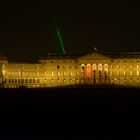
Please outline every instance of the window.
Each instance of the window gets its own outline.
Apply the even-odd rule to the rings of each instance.
[[[120,72],[118,70],[117,72],[117,76],[119,76]]]
[[[130,68],[132,68],[132,65],[130,65]]]
[[[76,73],[76,76],[78,76],[78,70]]]
[[[66,72],[64,72],[64,76],[66,76]]]
[[[36,83],[36,81],[37,80],[33,79],[33,83]]]
[[[26,78],[25,81],[26,85],[28,82],[28,80]]]
[[[131,79],[133,78],[130,78],[130,82],[131,84],[133,80]]]
[[[29,79],[29,83],[31,84],[32,83],[32,79]]]
[[[21,83],[24,83],[24,79],[21,79]]]
[[[126,73],[124,70],[124,75],[125,77]]]
[[[63,81],[64,85],[66,82],[65,78]]]
[[[132,71],[130,71],[130,76],[132,76]]]
[[[58,78],[57,81],[58,85],[60,81]]]
[[[52,71],[52,76],[54,76],[54,73]]]
[[[98,70],[101,71],[102,71],[102,64],[99,64],[98,66]]]
[[[38,84],[40,82],[38,78],[37,81]]]
[[[87,77],[90,78],[91,74],[91,65],[89,64],[87,64],[87,70],[86,68],[87,73]]]
[[[71,75],[69,76],[72,76],[72,72],[68,73]]]
[[[137,65],[137,68],[139,68],[139,65]]]
[[[111,74],[112,77],[112,70],[110,74]]]
[[[18,83],[20,83],[20,79],[18,79]]]
[[[137,71],[137,76],[139,76],[139,71]]]
[[[59,67],[61,66],[57,65],[57,69],[61,68]]]
[[[58,72],[57,75],[60,76],[60,72]]]

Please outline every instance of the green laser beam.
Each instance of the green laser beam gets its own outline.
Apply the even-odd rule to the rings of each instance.
[[[60,32],[57,28],[57,33],[61,46],[61,47],[64,55],[66,53],[64,47],[61,36]]]

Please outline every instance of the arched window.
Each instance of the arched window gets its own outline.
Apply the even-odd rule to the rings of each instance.
[[[102,71],[102,64],[99,64],[98,66],[98,70],[101,71]]]
[[[25,79],[25,83],[27,84],[28,83],[28,79]]]
[[[39,81],[41,80],[37,79],[37,83],[41,82]]]
[[[53,84],[53,79],[51,79],[51,83]]]
[[[33,81],[34,85],[36,82],[36,80],[34,78]]]
[[[66,79],[64,79],[63,81],[64,85],[66,83]]]
[[[31,84],[32,83],[32,79],[29,79],[29,83]]]
[[[92,70],[95,71],[96,71],[97,67],[96,68],[96,64],[93,64],[92,66]]]
[[[108,72],[108,64],[105,64],[104,67],[104,71]]]
[[[97,67],[96,64],[93,64],[92,67],[92,77],[95,78],[96,74]]]
[[[24,79],[21,79],[21,83],[24,83]]]
[[[85,75],[85,65],[83,64],[81,64],[81,76],[84,77]]]
[[[18,79],[18,83],[20,83],[20,79]]]
[[[90,78],[91,70],[91,65],[89,64],[87,64],[87,78]]]

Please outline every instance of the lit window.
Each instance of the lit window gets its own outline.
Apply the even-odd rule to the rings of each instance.
[[[52,76],[54,76],[54,73],[52,71]]]
[[[81,64],[81,72],[84,73],[85,71],[85,65],[83,64]]]
[[[126,73],[124,70],[124,75],[125,77]]]
[[[125,64],[124,67],[125,68],[126,68]]]
[[[72,76],[72,72],[70,72],[70,76]]]
[[[92,66],[92,70],[95,71],[96,71],[96,64],[93,64]]]
[[[102,72],[102,64],[99,64],[98,67],[99,72],[101,70]]]
[[[130,71],[130,76],[132,76],[132,71]]]
[[[137,71],[137,76],[139,76],[139,71]]]
[[[58,76],[60,76],[60,72],[58,72]]]
[[[104,66],[104,70],[108,72],[108,64],[105,64]]]
[[[64,76],[66,76],[66,72],[64,72]]]
[[[121,72],[117,71],[117,75],[119,75],[119,73]]]
[[[137,68],[139,68],[139,65],[137,65]]]
[[[72,83],[72,79],[71,80],[70,78],[69,83]]]

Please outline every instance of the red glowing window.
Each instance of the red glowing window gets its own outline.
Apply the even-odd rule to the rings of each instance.
[[[90,78],[91,70],[91,65],[89,64],[87,64],[87,77]]]

